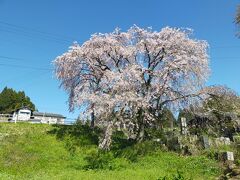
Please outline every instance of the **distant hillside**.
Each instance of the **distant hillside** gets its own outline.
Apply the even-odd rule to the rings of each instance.
[[[82,179],[122,179],[162,179],[166,178],[173,179],[187,178],[200,179],[213,179],[221,173],[218,164],[214,161],[201,156],[195,157],[180,156],[174,153],[161,151],[156,148],[154,149],[150,142],[146,142],[140,145],[127,147],[123,142],[121,151],[113,151],[106,153],[98,152],[96,144],[97,142],[97,130],[92,133],[88,127],[83,125],[67,126],[54,126],[38,124],[31,124],[21,123],[17,124],[9,123],[0,123],[0,179]],[[117,146],[116,142],[112,144]]]

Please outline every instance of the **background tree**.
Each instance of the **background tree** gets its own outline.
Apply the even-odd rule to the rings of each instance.
[[[126,32],[122,32],[118,29],[111,33],[105,34],[94,34],[90,39],[81,45],[76,43],[70,47],[69,51],[56,58],[55,63],[57,77],[61,82],[61,86],[69,93],[69,103],[70,111],[76,107],[85,109],[88,114],[93,113],[99,123],[106,127],[105,134],[103,139],[99,146],[104,149],[108,149],[111,142],[112,129],[116,123],[121,124],[126,129],[136,134],[136,140],[141,141],[144,136],[144,130],[146,126],[154,122],[162,112],[163,108],[167,107],[172,110],[177,108],[186,106],[196,100],[201,93],[201,90],[209,74],[209,68],[207,50],[208,45],[205,41],[201,41],[190,38],[193,31],[167,27],[158,32],[150,29],[145,29],[134,26]]]
[[[239,26],[240,26],[240,5],[238,5],[235,19],[235,23]],[[237,36],[239,36],[240,34],[238,31]]]
[[[17,92],[11,88],[9,88],[5,87],[0,94],[0,113],[11,113],[17,109],[23,107],[27,107],[34,111],[35,110],[35,106],[31,101],[29,97],[25,95],[24,91],[21,91]]]
[[[189,108],[185,108],[180,110],[178,116],[177,121],[179,125],[180,123],[180,121],[182,117],[186,118],[186,120],[187,122],[193,119],[194,117],[194,111],[190,106]]]
[[[240,115],[240,99],[237,93],[233,90],[226,86],[219,85],[217,86],[212,86],[208,87],[208,96],[203,103],[203,111],[206,112],[212,111],[226,113],[226,112],[230,112],[235,113]]]
[[[189,124],[191,132],[195,134],[206,134],[217,137],[218,136],[223,136],[232,137],[233,133],[237,132],[239,127],[238,121],[238,117],[240,112],[240,99],[237,93],[231,89],[225,86],[219,85],[217,86],[210,86],[206,88],[208,93],[208,97],[204,100],[202,105],[200,107],[196,107],[194,111],[189,111],[194,116],[190,120]]]
[[[235,20],[237,24],[240,24],[240,4],[237,8],[236,19],[237,20]]]
[[[157,125],[158,124],[164,128],[173,128],[176,124],[176,120],[173,114],[168,108],[164,107],[162,111],[162,112],[159,117],[159,121],[157,121]]]

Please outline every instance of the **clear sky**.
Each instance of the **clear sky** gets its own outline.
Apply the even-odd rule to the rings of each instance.
[[[175,27],[192,28],[194,31],[194,38],[207,40],[210,45],[209,55],[210,55],[212,73],[207,85],[220,84],[226,85],[240,93],[240,40],[235,36],[237,29],[234,23],[233,23],[237,5],[240,1],[236,0],[150,0],[55,0],[0,0],[0,91],[6,86],[10,87],[16,90],[24,90],[35,104],[39,111],[48,112],[59,113],[71,118],[77,117],[78,111],[71,113],[68,112],[67,95],[62,89],[59,89],[59,82],[54,78],[52,62],[56,57],[66,51],[73,41],[78,41],[80,44],[89,39],[90,35],[96,32],[111,32],[116,27],[126,30],[134,24],[143,27],[147,27],[151,26],[154,30],[159,30],[166,26]]]

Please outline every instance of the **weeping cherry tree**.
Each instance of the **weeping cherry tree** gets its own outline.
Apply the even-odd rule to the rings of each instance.
[[[69,95],[69,108],[71,112],[76,108],[80,108],[84,109],[84,113],[92,117],[93,122],[96,119],[97,124],[105,127],[105,134],[98,146],[103,149],[110,149],[112,131],[116,126],[124,131],[130,137],[140,141],[144,138],[144,128],[153,123],[158,119],[164,107],[174,110],[187,106],[192,103],[198,101],[205,83],[209,74],[209,64],[207,52],[208,45],[207,42],[198,40],[191,38],[193,32],[189,29],[180,29],[167,27],[155,32],[150,28],[141,28],[137,26],[133,26],[127,32],[123,32],[116,28],[112,33],[100,34],[95,34],[88,40],[82,44],[74,43],[67,52],[56,58],[54,62],[56,75],[61,83],[61,87],[65,89]]]

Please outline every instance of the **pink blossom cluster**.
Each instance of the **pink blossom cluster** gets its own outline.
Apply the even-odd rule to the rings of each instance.
[[[127,32],[123,32],[117,29],[111,33],[101,34],[95,34],[88,40],[82,44],[74,43],[66,53],[56,58],[54,62],[56,75],[60,81],[62,87],[69,93],[69,106],[72,111],[75,107],[85,109],[85,113],[90,113],[94,111],[96,117],[101,121],[116,121],[120,122],[134,121],[134,118],[141,108],[143,111],[144,122],[154,121],[156,115],[161,111],[164,106],[175,108],[186,105],[195,101],[198,94],[204,86],[209,74],[209,60],[207,52],[208,45],[206,41],[197,40],[192,38],[192,31],[188,29],[182,29],[166,27],[158,31],[154,31],[150,28],[141,28],[137,26],[133,26]]]

